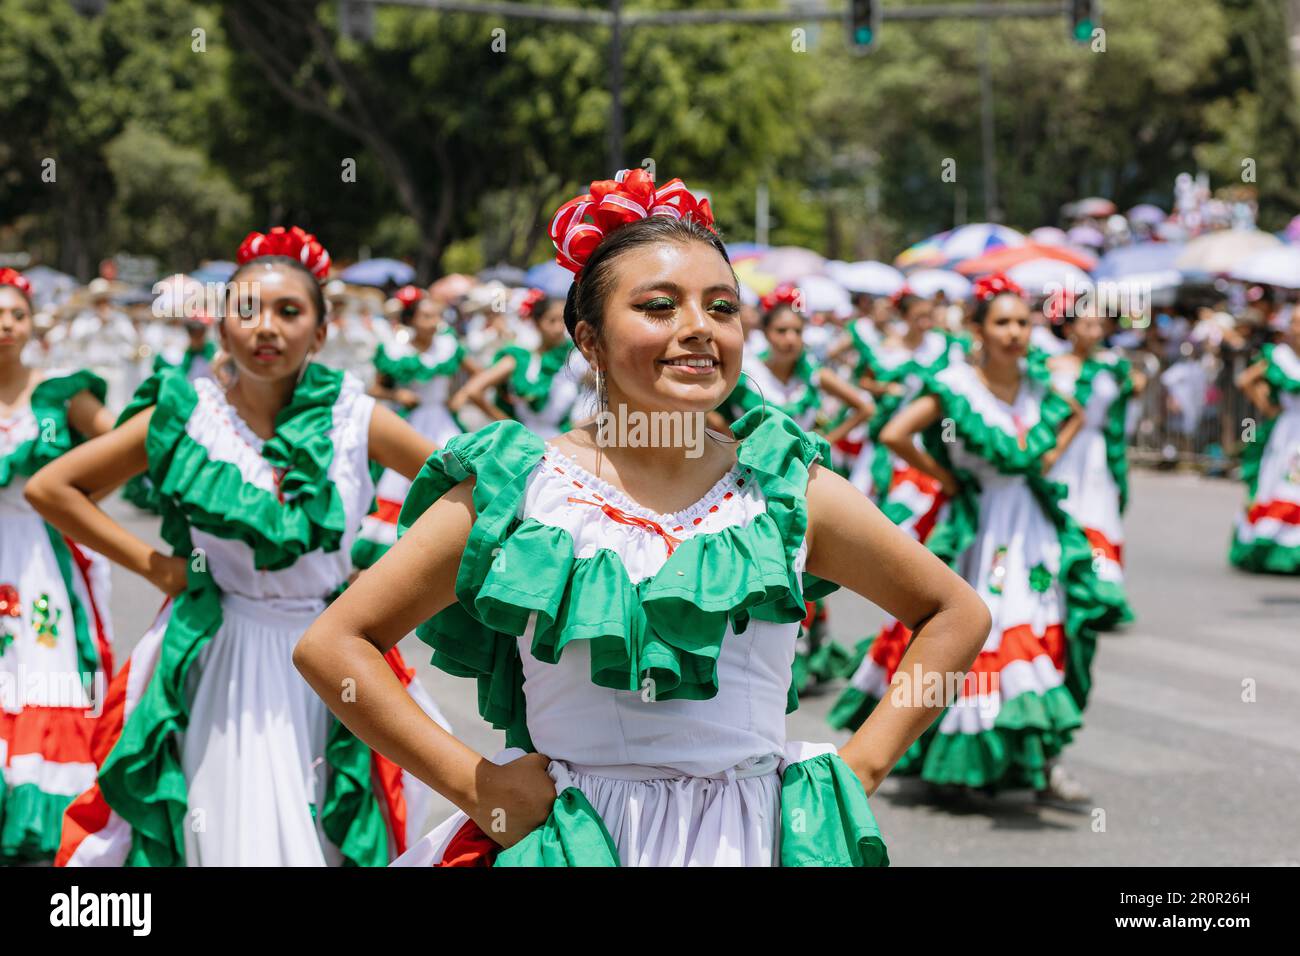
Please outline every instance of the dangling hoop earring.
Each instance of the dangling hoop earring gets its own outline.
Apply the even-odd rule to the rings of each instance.
[[[742,369],[741,374],[748,378],[753,389],[759,392],[762,403],[763,413],[765,419],[767,415],[767,405],[765,395],[755,379],[749,373]],[[740,439],[732,438],[728,439],[713,431],[706,429],[706,433],[716,441],[726,444],[736,444],[740,442]]]
[[[300,368],[295,385],[295,389],[301,384],[306,374],[306,370],[312,361],[313,352],[308,352],[306,358]]]
[[[603,444],[601,440],[601,431],[608,421],[604,416],[608,411],[608,396],[606,383],[602,369],[598,367],[595,370],[595,385],[597,405],[596,426],[596,466],[595,473],[596,477],[600,477],[603,461]]]

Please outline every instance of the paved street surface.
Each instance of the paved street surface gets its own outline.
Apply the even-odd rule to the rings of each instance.
[[[1300,865],[1300,815],[1296,812],[1300,768],[1300,579],[1243,575],[1225,564],[1230,524],[1242,494],[1240,485],[1188,475],[1136,472],[1127,524],[1130,597],[1139,619],[1123,633],[1103,635],[1097,657],[1094,689],[1083,730],[1065,756],[1068,767],[1092,791],[1092,803],[1078,812],[1041,806],[1024,790],[942,806],[931,801],[925,788],[914,780],[888,779],[871,801],[895,865]],[[502,736],[484,725],[476,713],[474,682],[448,677],[427,666],[428,650],[412,637],[401,647],[464,740],[484,753],[500,749]],[[120,661],[147,627],[160,601],[149,585],[115,568],[112,607]],[[883,615],[857,596],[841,593],[831,599],[832,632],[849,647]],[[830,730],[823,720],[835,693],[809,697],[788,721],[791,739],[844,741],[848,735]],[[116,500],[110,507],[136,531],[152,539],[155,523]]]

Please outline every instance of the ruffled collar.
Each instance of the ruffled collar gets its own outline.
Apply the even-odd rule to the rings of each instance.
[[[347,524],[342,499],[331,479],[333,411],[346,382],[342,372],[312,362],[307,368],[287,405],[276,415],[274,435],[263,442],[243,421],[215,383],[205,380],[192,384],[179,369],[168,369],[153,376],[142,385],[120,419],[124,421],[146,407],[155,406],[148,439],[149,472],[163,502],[163,536],[175,546],[187,539],[186,525],[220,537],[242,540],[253,549],[255,567],[268,571],[290,566],[299,556],[314,550],[337,551]],[[235,462],[214,456],[203,435],[194,436],[186,429],[200,402],[198,388],[227,421],[233,434],[250,445],[274,474],[274,488],[250,483]]]
[[[595,492],[620,510],[643,517],[670,528],[690,527],[695,518],[703,516],[728,492],[743,488],[750,471],[738,461],[703,495],[693,503],[673,513],[658,513],[644,506],[615,486],[593,474],[552,444],[547,443],[543,458],[559,465],[562,470],[559,474],[577,477],[589,489]]]

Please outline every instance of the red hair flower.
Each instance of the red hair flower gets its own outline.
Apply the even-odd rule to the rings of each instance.
[[[522,317],[529,318],[533,317],[534,310],[537,304],[546,298],[546,294],[543,290],[536,288],[530,288],[520,303],[518,310],[518,314]]]
[[[611,232],[633,221],[659,215],[681,219],[688,216],[713,231],[714,219],[707,199],[697,200],[679,179],[673,179],[658,190],[646,169],[621,170],[613,180],[593,181],[588,192],[564,203],[553,216],[548,231],[558,253],[556,262],[573,273],[577,279],[596,246]]]
[[[769,312],[781,304],[788,304],[796,311],[801,312],[803,307],[803,299],[801,291],[797,285],[787,282],[782,282],[773,291],[760,297],[760,306],[764,312]]]
[[[903,298],[903,297],[914,294],[910,287],[904,284],[890,297],[892,303],[896,308]]]
[[[263,256],[285,256],[299,260],[318,280],[328,274],[331,263],[330,255],[316,237],[297,226],[287,228],[275,227],[265,234],[252,232],[241,242],[236,259],[239,266]]]
[[[394,298],[400,303],[403,309],[409,309],[425,297],[425,291],[418,287],[413,285],[406,285],[397,290],[394,294]]]
[[[1024,293],[1023,289],[1003,273],[999,272],[977,279],[972,288],[972,296],[978,301],[987,301],[1003,294],[1010,294],[1024,298]]]
[[[32,287],[29,281],[19,272],[11,268],[0,268],[0,286],[8,285],[18,289],[26,298],[30,299],[32,292]]]

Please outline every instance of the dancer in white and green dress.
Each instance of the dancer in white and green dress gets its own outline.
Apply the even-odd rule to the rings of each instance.
[[[928,547],[951,564],[983,598],[994,620],[987,643],[963,682],[959,698],[905,756],[898,770],[918,774],[932,784],[987,788],[1030,786],[1047,797],[1081,800],[1086,792],[1055,760],[1080,725],[1089,690],[1097,630],[1112,625],[1122,611],[1113,590],[1100,587],[1087,537],[1061,504],[1066,489],[1045,476],[1084,422],[1078,404],[1051,389],[1044,368],[1025,363],[1030,329],[1028,307],[1014,284],[997,275],[976,283],[977,304],[974,320],[981,347],[979,364],[953,363],[929,376],[922,396],[898,413],[882,433],[882,441],[904,460],[937,479],[952,500],[945,518],[929,535]],[[905,641],[876,641],[837,706],[833,719],[838,726],[856,727],[877,708],[899,669],[906,679]],[[922,433],[923,448],[913,441]]]
[[[768,347],[756,355],[746,354],[741,378],[721,408],[724,423],[730,423],[755,408],[765,407],[782,411],[808,432],[814,430],[830,402],[838,402],[843,411],[835,424],[826,428],[825,437],[831,446],[868,421],[876,408],[870,397],[815,360],[803,344],[802,292],[793,284],[783,284],[762,299],[761,328]],[[810,600],[795,663],[796,689],[799,693],[852,672],[852,654],[830,637],[827,608],[823,602]]]
[[[471,378],[450,400],[449,407],[455,414],[469,401],[490,409],[495,420],[513,419],[520,422],[536,434],[547,439],[569,430],[579,407],[583,381],[587,374],[586,364],[569,339],[563,320],[564,301],[547,297],[541,290],[531,290],[520,305],[521,319],[535,323],[538,345],[531,349],[519,344],[505,346],[497,352],[492,365]],[[488,392],[495,389],[496,405],[488,405]]]
[[[938,480],[891,452],[878,438],[897,412],[920,394],[928,377],[954,361],[965,361],[965,350],[947,334],[934,329],[932,303],[904,289],[894,300],[903,320],[900,334],[889,334],[874,347],[864,345],[859,351],[861,359],[854,375],[859,384],[881,396],[868,427],[862,450],[848,476],[851,483],[879,503],[885,515],[923,544],[941,517],[948,500]],[[895,659],[910,639],[910,633],[901,622],[890,617],[876,633],[859,641],[845,667],[851,683],[830,714],[831,726],[844,727],[856,720],[860,699],[854,688],[865,677],[857,672],[874,670],[877,664],[866,659],[872,645],[880,654],[889,648]]]
[[[1230,553],[1230,563],[1247,571],[1300,575],[1300,308],[1293,308],[1285,340],[1263,346],[1261,358],[1242,374],[1239,384],[1263,415],[1243,454],[1242,473],[1248,492],[1246,508],[1237,516]]]
[[[141,386],[120,427],[61,458],[34,477],[28,492],[47,519],[154,583],[170,598],[111,685],[105,719],[96,733],[96,781],[67,810],[58,863],[70,865],[242,866],[381,865],[402,851],[428,811],[428,791],[374,754],[337,722],[292,668],[292,646],[349,577],[349,546],[372,495],[370,458],[414,474],[433,445],[367,396],[360,380],[309,361],[326,337],[319,277],[328,267],[329,257],[313,237],[296,228],[251,235],[241,246],[231,288],[250,282],[258,292],[248,313],[228,307],[219,332],[235,373],[227,388],[206,377],[190,382],[177,370],[164,370]],[[98,490],[146,468],[159,492],[167,553],[159,553],[101,512],[92,499]],[[396,653],[384,660],[409,698],[439,715]]]
[[[1045,359],[1055,390],[1073,396],[1083,409],[1084,421],[1079,433],[1061,455],[1048,477],[1065,485],[1067,492],[1061,506],[1080,524],[1094,553],[1094,567],[1102,586],[1116,591],[1112,600],[1123,609],[1118,624],[1134,619],[1125,595],[1123,564],[1124,537],[1122,519],[1128,496],[1127,444],[1125,430],[1130,397],[1140,393],[1146,379],[1120,355],[1100,348],[1104,337],[1103,320],[1094,314],[1078,315],[1070,308],[1060,322],[1070,349]]]
[[[734,423],[734,438],[711,436],[698,448],[600,444],[600,429],[586,426],[545,441],[515,422],[499,422],[453,441],[430,460],[410,492],[397,545],[337,601],[300,642],[294,659],[353,730],[463,808],[398,862],[416,865],[880,865],[887,857],[866,797],[937,709],[895,700],[842,748],[788,742],[785,731],[796,636],[807,598],[839,582],[915,621],[925,618],[908,658],[927,671],[964,668],[983,639],[989,616],[978,598],[932,555],[898,531],[842,479],[820,465],[828,446],[776,409],[759,407]],[[644,170],[632,170],[561,207],[550,227],[561,260],[579,273],[566,304],[566,326],[601,380],[606,409],[617,415],[702,415],[729,395],[739,375],[743,348],[738,285],[706,209],[676,180],[657,190]],[[406,705],[382,664],[383,651],[416,624],[440,668],[478,681],[480,711],[516,748],[490,762]],[[344,673],[362,684],[355,704],[340,704],[333,689]]]
[[[30,284],[16,271],[0,268],[0,864],[52,860],[57,850],[63,812],[72,799],[94,781],[91,742],[112,667],[107,575],[92,562],[90,555],[45,523],[23,496],[30,476],[84,440],[111,428],[113,418],[104,408],[106,382],[88,371],[37,370],[26,366],[20,358],[33,330]]]
[[[445,327],[435,301],[423,289],[406,285],[395,294],[401,304],[400,321],[411,333],[406,341],[379,345],[374,358],[376,378],[369,394],[389,403],[414,429],[440,447],[464,430],[449,406],[452,381],[462,370],[472,375],[481,369],[467,352],[452,329]],[[377,475],[374,504],[364,521],[351,555],[355,566],[364,570],[376,562],[395,540],[397,516],[410,484],[410,479],[391,468]]]

